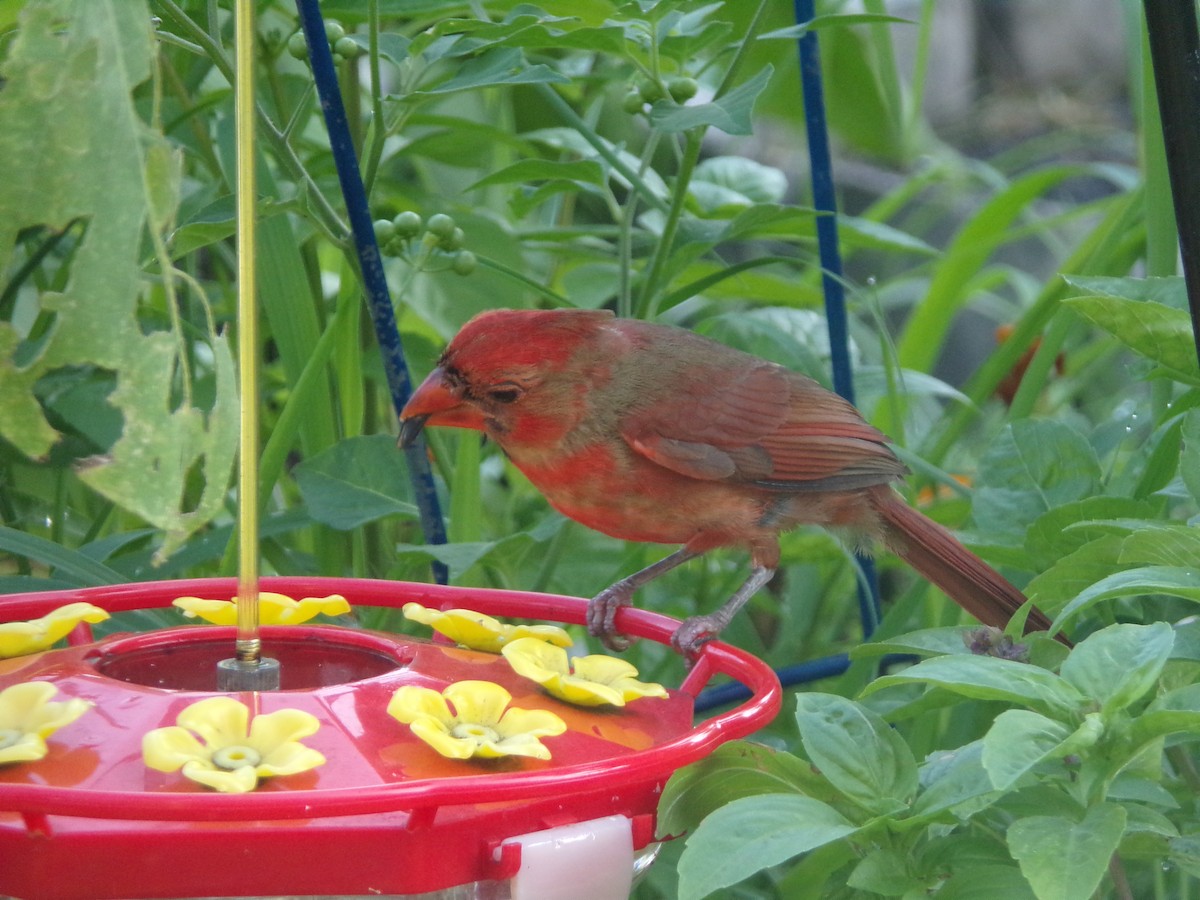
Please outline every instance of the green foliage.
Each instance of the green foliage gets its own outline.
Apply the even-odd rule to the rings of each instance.
[[[639,885],[639,897],[705,896],[1012,898],[1183,896],[1200,869],[1193,738],[1200,727],[1200,629],[1188,620],[1200,595],[1200,370],[1176,254],[1152,109],[1141,110],[1144,168],[1097,161],[1089,136],[1036,141],[973,159],[935,137],[922,98],[936,4],[924,3],[909,24],[870,0],[855,14],[830,4],[813,22],[796,26],[788,4],[601,0],[556,3],[324,1],[335,56],[407,357],[418,379],[464,321],[485,308],[571,305],[675,322],[827,381],[830,358],[804,165],[790,154],[804,143],[793,39],[818,31],[835,146],[886,167],[888,187],[839,217],[860,405],[912,468],[912,499],[999,566],[1079,644],[1069,653],[1055,641],[963,631],[957,610],[888,557],[880,557],[886,614],[873,643],[860,644],[850,555],[829,536],[803,530],[784,536],[781,573],[725,636],[776,665],[849,650],[849,673],[793,700],[795,711],[754,743],[727,746],[672,780],[659,817],[672,859]],[[197,0],[33,0],[0,6],[0,141],[7,167],[0,194],[0,591],[232,573],[236,500],[230,493],[236,402],[229,342],[235,335],[231,20],[224,5]],[[291,2],[258,2],[262,550],[264,572],[427,579],[431,559],[447,564],[456,583],[588,595],[660,556],[663,549],[624,544],[563,521],[499,453],[468,432],[429,435],[451,543],[427,547],[419,530],[325,135]],[[743,555],[714,553],[645,588],[638,603],[679,617],[714,609],[745,576]],[[962,383],[944,384],[934,366],[958,354],[951,326],[965,311],[1013,329]],[[676,657],[643,641],[630,655],[648,677],[669,681],[681,672]],[[903,32],[917,43],[911,72],[903,70],[892,42]]]

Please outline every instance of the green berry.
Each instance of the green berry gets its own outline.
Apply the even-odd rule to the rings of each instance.
[[[403,238],[410,238],[416,235],[420,231],[422,224],[422,219],[420,215],[412,210],[400,212],[394,219],[392,223],[395,229],[396,235]]]
[[[326,38],[331,46],[344,37],[345,33],[344,27],[340,23],[335,20],[327,20],[325,23],[325,32]]]
[[[426,227],[428,232],[442,239],[449,239],[455,229],[456,225],[452,217],[442,213],[437,213],[430,217]]]
[[[305,37],[302,31],[298,31],[289,38],[287,45],[287,52],[293,57],[299,60],[304,60],[308,58],[308,49]]]
[[[470,250],[461,250],[456,253],[452,263],[452,269],[456,274],[464,276],[472,274],[477,269],[477,258]]]
[[[673,100],[678,103],[684,103],[696,96],[698,89],[698,84],[696,80],[692,78],[684,76],[679,76],[671,79],[668,83],[668,90]]]
[[[634,88],[624,96],[622,103],[622,108],[628,114],[635,115],[643,111],[645,102],[639,90]]]
[[[333,46],[333,51],[346,59],[355,59],[360,55],[362,49],[357,42],[348,36],[338,39]]]
[[[374,235],[377,243],[381,246],[390,241],[395,234],[395,227],[392,221],[384,219],[380,219],[373,222]]]
[[[455,226],[449,236],[442,237],[439,241],[439,247],[444,250],[449,251],[454,251],[462,248],[465,243],[465,233],[462,228]]]
[[[637,89],[644,101],[652,104],[663,98],[664,95],[662,87],[657,81],[646,79],[640,82]]]

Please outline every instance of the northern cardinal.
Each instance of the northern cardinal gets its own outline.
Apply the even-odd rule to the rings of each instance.
[[[401,412],[400,444],[407,447],[426,424],[478,430],[491,437],[559,512],[592,528],[621,539],[682,545],[681,549],[612,585],[589,601],[588,630],[616,650],[628,645],[615,631],[615,614],[642,584],[716,547],[737,546],[749,549],[753,566],[747,580],[717,612],[687,619],[672,637],[676,647],[689,654],[721,631],[749,598],[770,580],[780,561],[778,534],[801,524],[819,524],[847,538],[854,548],[881,542],[986,625],[1003,627],[1027,598],[939,525],[906,504],[891,486],[908,471],[853,406],[810,378],[677,327],[612,316],[607,310],[494,310],[477,315],[461,329]],[[1039,610],[1030,609],[1025,630],[1047,629],[1051,623]]]

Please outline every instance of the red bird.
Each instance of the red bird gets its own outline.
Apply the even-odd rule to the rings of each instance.
[[[1027,598],[939,525],[907,505],[891,487],[908,471],[853,406],[812,379],[679,328],[587,310],[494,310],[477,315],[457,334],[401,413],[400,444],[408,445],[426,424],[482,430],[562,514],[619,539],[682,545],[679,550],[602,591],[588,604],[588,630],[616,650],[628,644],[616,636],[615,614],[642,584],[716,547],[737,546],[749,549],[753,567],[747,580],[717,612],[687,619],[672,637],[677,648],[689,653],[719,633],[752,595],[770,580],[780,561],[778,534],[801,524],[818,524],[846,537],[854,548],[881,542],[985,624],[1003,627]],[[1027,618],[1027,630],[1048,629],[1050,620],[1034,608]]]

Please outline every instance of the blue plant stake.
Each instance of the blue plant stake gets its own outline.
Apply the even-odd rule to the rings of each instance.
[[[380,348],[389,389],[397,415],[412,394],[412,385],[401,342],[366,196],[337,80],[336,71],[317,0],[297,0],[297,9],[307,45],[315,83],[330,140],[331,149],[348,215],[374,327]],[[425,538],[431,544],[446,543],[446,533],[423,437],[404,451]],[[432,566],[435,581],[444,585],[448,580],[447,566],[435,561]]]

